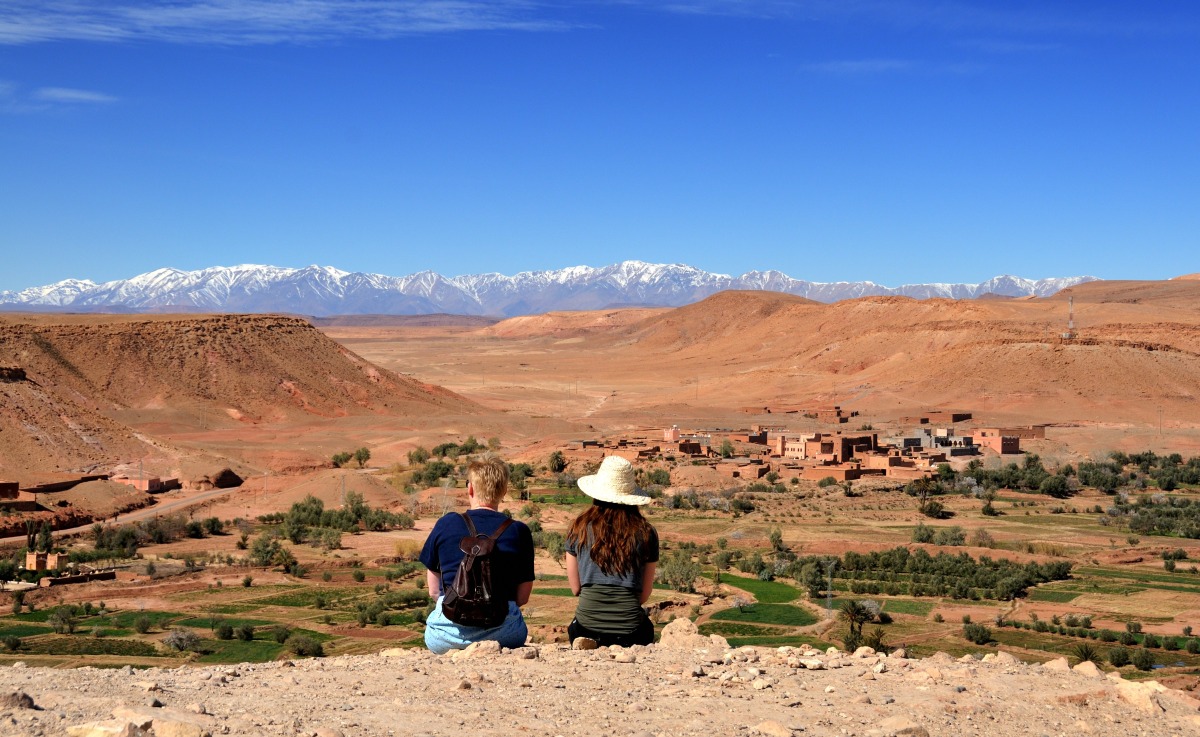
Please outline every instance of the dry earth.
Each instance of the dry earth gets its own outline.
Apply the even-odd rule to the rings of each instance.
[[[877,655],[865,648],[853,655],[800,648],[727,648],[720,639],[696,636],[693,624],[682,618],[668,627],[661,642],[654,646],[577,651],[550,644],[503,652],[495,643],[482,643],[459,653],[437,656],[421,650],[389,650],[377,655],[276,662],[269,664],[146,670],[86,668],[66,671],[16,666],[0,670],[0,694],[10,694],[0,707],[0,734],[11,735],[292,735],[336,736],[474,734],[606,735],[665,736],[742,734],[772,737],[924,737],[983,735],[1130,735],[1164,737],[1200,734],[1200,700],[1155,684],[1112,680],[1085,665],[1070,669],[1065,660],[1025,665],[1006,653],[956,660],[942,654],[923,660]]]

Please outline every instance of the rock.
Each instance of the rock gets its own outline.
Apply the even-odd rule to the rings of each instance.
[[[685,669],[682,674],[683,678],[698,678],[706,675],[704,668],[701,666],[694,666],[689,669]]]
[[[484,658],[500,655],[502,649],[499,642],[491,640],[470,643],[465,649],[459,650],[452,650],[448,654],[452,660],[466,660],[480,658]]]
[[[885,737],[930,737],[927,729],[919,725],[907,716],[899,715],[883,719],[879,724],[879,732]]]
[[[825,652],[828,655],[832,656],[836,656],[840,654],[838,648],[832,646],[827,648]]]
[[[204,737],[210,733],[206,726],[213,720],[203,716],[167,708],[148,709],[144,707],[118,707],[113,710],[113,715],[117,720],[128,721],[143,730],[150,730],[155,737]]]
[[[471,690],[473,687],[469,680],[463,679],[457,684],[456,689],[461,690]]]
[[[792,737],[794,731],[776,720],[766,720],[754,726],[751,730],[752,732],[770,737]]]
[[[161,690],[160,686],[156,682],[144,681],[140,681],[133,684],[136,686],[147,692],[156,692]]]
[[[761,678],[757,678],[751,682],[751,687],[756,690],[763,690],[772,687],[772,683],[769,679]]]
[[[1073,672],[1092,678],[1103,678],[1103,673],[1093,661],[1083,661],[1072,668]]]
[[[1001,665],[1008,666],[1016,665],[1021,663],[1021,661],[1010,653],[1005,651],[998,651],[994,657],[994,662]]]
[[[886,663],[881,661],[871,668],[871,672],[878,674],[882,673],[887,672],[888,668]]]
[[[858,658],[870,657],[876,654],[876,652],[873,648],[866,646],[860,646],[853,652],[853,657]]]
[[[333,728],[323,727],[318,729],[313,733],[313,737],[344,737],[343,732]]]
[[[517,649],[514,651],[518,656],[521,659],[531,660],[539,658],[540,652],[538,648],[530,646],[526,646]]]
[[[0,709],[35,709],[37,708],[32,698],[23,692],[17,691],[0,696]]]
[[[150,697],[146,702],[146,706],[153,708],[159,708],[163,706],[163,704],[160,700],[155,697]]]
[[[663,629],[657,646],[661,649],[686,650],[702,649],[709,650],[726,650],[730,647],[726,639],[716,635],[708,636],[700,635],[694,623],[686,618],[680,617],[667,624]]]
[[[815,658],[806,658],[800,660],[800,664],[805,668],[809,670],[825,670],[826,666],[824,662]]]
[[[66,733],[72,737],[143,737],[146,733],[135,725],[127,721],[116,719],[92,722],[66,727]]]
[[[1164,688],[1155,681],[1136,682],[1128,681],[1123,681],[1117,684],[1117,692],[1118,698],[1144,712],[1151,713],[1160,713],[1165,710],[1158,698],[1158,692]]]
[[[574,640],[571,646],[573,650],[593,650],[598,648],[598,643],[593,639],[585,637],[579,637]]]
[[[193,703],[186,706],[185,710],[191,713],[203,715],[208,714],[206,706],[202,703]]]
[[[620,663],[634,663],[638,660],[634,652],[627,650],[623,650],[617,653],[613,656],[613,661]]]
[[[1065,657],[1046,662],[1043,666],[1045,670],[1053,672],[1059,672],[1063,673],[1070,672],[1071,669],[1069,663]]]
[[[406,657],[408,650],[404,648],[389,648],[379,652],[379,655],[386,658],[401,657]]]
[[[904,659],[908,656],[907,655],[905,648],[898,648],[891,652],[888,656],[889,658]]]

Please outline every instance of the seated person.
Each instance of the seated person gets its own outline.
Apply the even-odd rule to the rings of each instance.
[[[593,504],[572,522],[566,537],[566,569],[571,590],[579,599],[575,617],[568,627],[569,640],[578,647],[649,645],[654,642],[654,627],[642,606],[651,595],[659,553],[659,542],[655,528],[641,515],[640,507],[652,501],[649,495],[636,487],[634,469],[628,460],[610,455],[603,460],[597,474],[578,479],[578,487],[594,499]]]
[[[420,560],[427,568],[428,593],[437,603],[426,620],[425,643],[431,651],[438,654],[464,648],[472,642],[494,640],[504,647],[514,648],[524,646],[528,632],[519,607],[527,603],[532,590],[534,578],[534,549],[530,529],[515,519],[500,536],[490,557],[491,577],[494,594],[508,602],[508,616],[496,627],[476,627],[460,625],[447,618],[442,609],[445,592],[452,586],[460,563],[464,556],[459,544],[470,533],[461,515],[455,511],[445,515],[434,525],[420,555]],[[469,463],[467,492],[470,509],[466,512],[479,535],[491,535],[509,518],[498,511],[498,506],[508,491],[509,471],[507,463],[495,456]]]

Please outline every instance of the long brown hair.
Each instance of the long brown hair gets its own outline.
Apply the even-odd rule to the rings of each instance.
[[[573,521],[566,537],[579,548],[587,547],[590,527],[592,539],[590,547],[590,559],[607,575],[616,575],[641,568],[642,561],[637,559],[637,552],[647,547],[654,528],[642,515],[639,506],[616,504],[594,500],[593,504]]]

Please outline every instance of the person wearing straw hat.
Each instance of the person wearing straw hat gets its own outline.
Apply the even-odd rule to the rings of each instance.
[[[596,474],[579,478],[577,482],[580,489],[593,499],[593,504],[572,522],[566,538],[566,567],[571,590],[579,599],[575,616],[568,628],[569,639],[577,647],[649,645],[654,641],[654,627],[642,606],[650,596],[659,557],[659,543],[656,530],[641,514],[640,507],[650,502],[652,497],[636,486],[634,468],[627,459],[609,455],[603,460]]]

